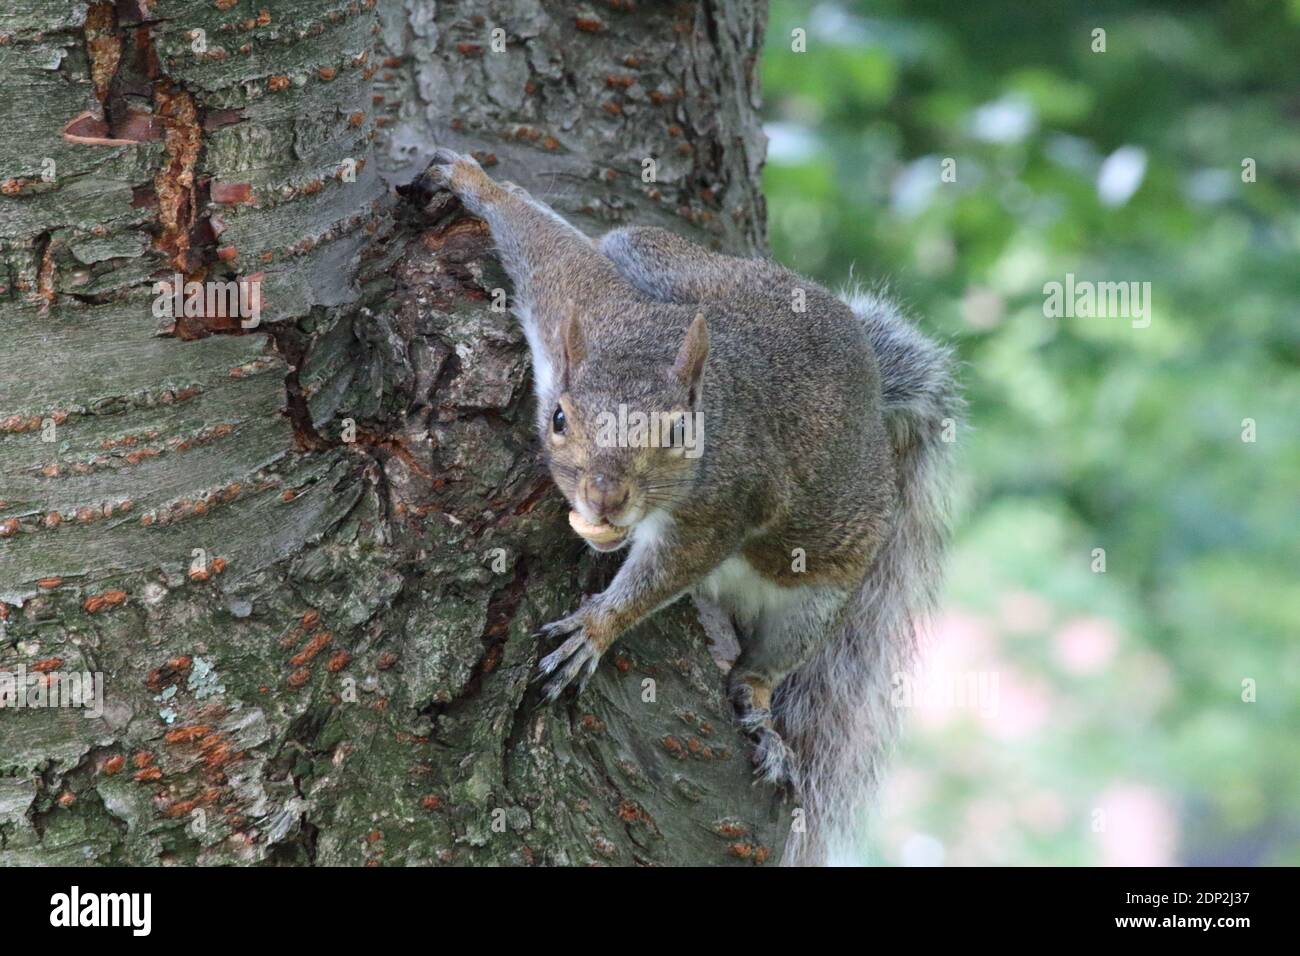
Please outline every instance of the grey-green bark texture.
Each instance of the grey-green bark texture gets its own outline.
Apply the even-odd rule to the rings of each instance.
[[[390,187],[414,175],[435,141],[471,150],[496,174],[527,186],[593,233],[623,223],[664,223],[732,252],[764,245],[755,65],[765,10],[744,1],[567,3],[532,0],[123,0],[101,3],[6,0],[0,33],[0,670],[52,684],[82,670],[102,675],[103,711],[32,707],[0,709],[0,864],[740,864],[778,859],[790,809],[751,779],[748,744],[734,727],[694,609],[683,601],[617,644],[582,699],[542,708],[529,681],[539,648],[531,633],[601,587],[617,563],[585,554],[535,453],[527,349],[497,290],[506,286],[483,225],[450,204],[424,219],[401,204]],[[225,314],[158,315],[155,282],[178,274],[191,281],[258,279],[262,324],[248,330]]]

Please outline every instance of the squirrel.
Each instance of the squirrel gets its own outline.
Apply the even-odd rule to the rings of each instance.
[[[662,228],[626,226],[595,241],[515,184],[494,181],[471,156],[438,147],[426,171],[402,192],[420,199],[447,189],[488,226],[514,288],[513,309],[522,325],[533,364],[539,438],[552,478],[571,506],[570,523],[598,551],[626,550],[626,557],[608,588],[538,633],[561,643],[537,664],[547,700],[574,683],[579,694],[613,641],[640,621],[688,593],[729,613],[742,649],[726,680],[739,724],[753,739],[756,776],[793,790],[806,814],[802,833],[792,833],[783,860],[795,864],[825,863],[832,847],[852,840],[853,827],[877,781],[899,717],[889,693],[914,656],[916,622],[934,603],[948,526],[946,482],[951,434],[962,410],[951,351],[924,337],[882,295],[857,293],[844,300],[773,261],[719,255]],[[633,421],[628,409],[665,426],[610,436],[612,421]]]

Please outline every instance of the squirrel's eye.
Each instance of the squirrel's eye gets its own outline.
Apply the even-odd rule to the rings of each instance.
[[[561,434],[565,431],[566,425],[566,417],[561,407],[557,406],[552,418],[553,431],[557,434]]]

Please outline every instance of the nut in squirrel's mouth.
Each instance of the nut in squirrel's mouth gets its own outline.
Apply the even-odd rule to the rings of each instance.
[[[569,512],[569,522],[574,531],[582,537],[596,550],[604,552],[616,550],[625,542],[632,529],[628,527],[619,527],[605,523],[594,523],[587,521],[576,509]]]

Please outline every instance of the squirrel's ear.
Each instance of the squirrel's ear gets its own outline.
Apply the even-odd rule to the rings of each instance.
[[[692,322],[680,348],[672,369],[674,375],[681,384],[690,390],[692,403],[696,400],[709,347],[707,327],[702,313],[698,313]]]
[[[561,335],[561,360],[562,372],[561,379],[563,386],[567,388],[572,370],[576,368],[586,357],[586,344],[577,315],[570,313],[563,319],[560,331]]]

